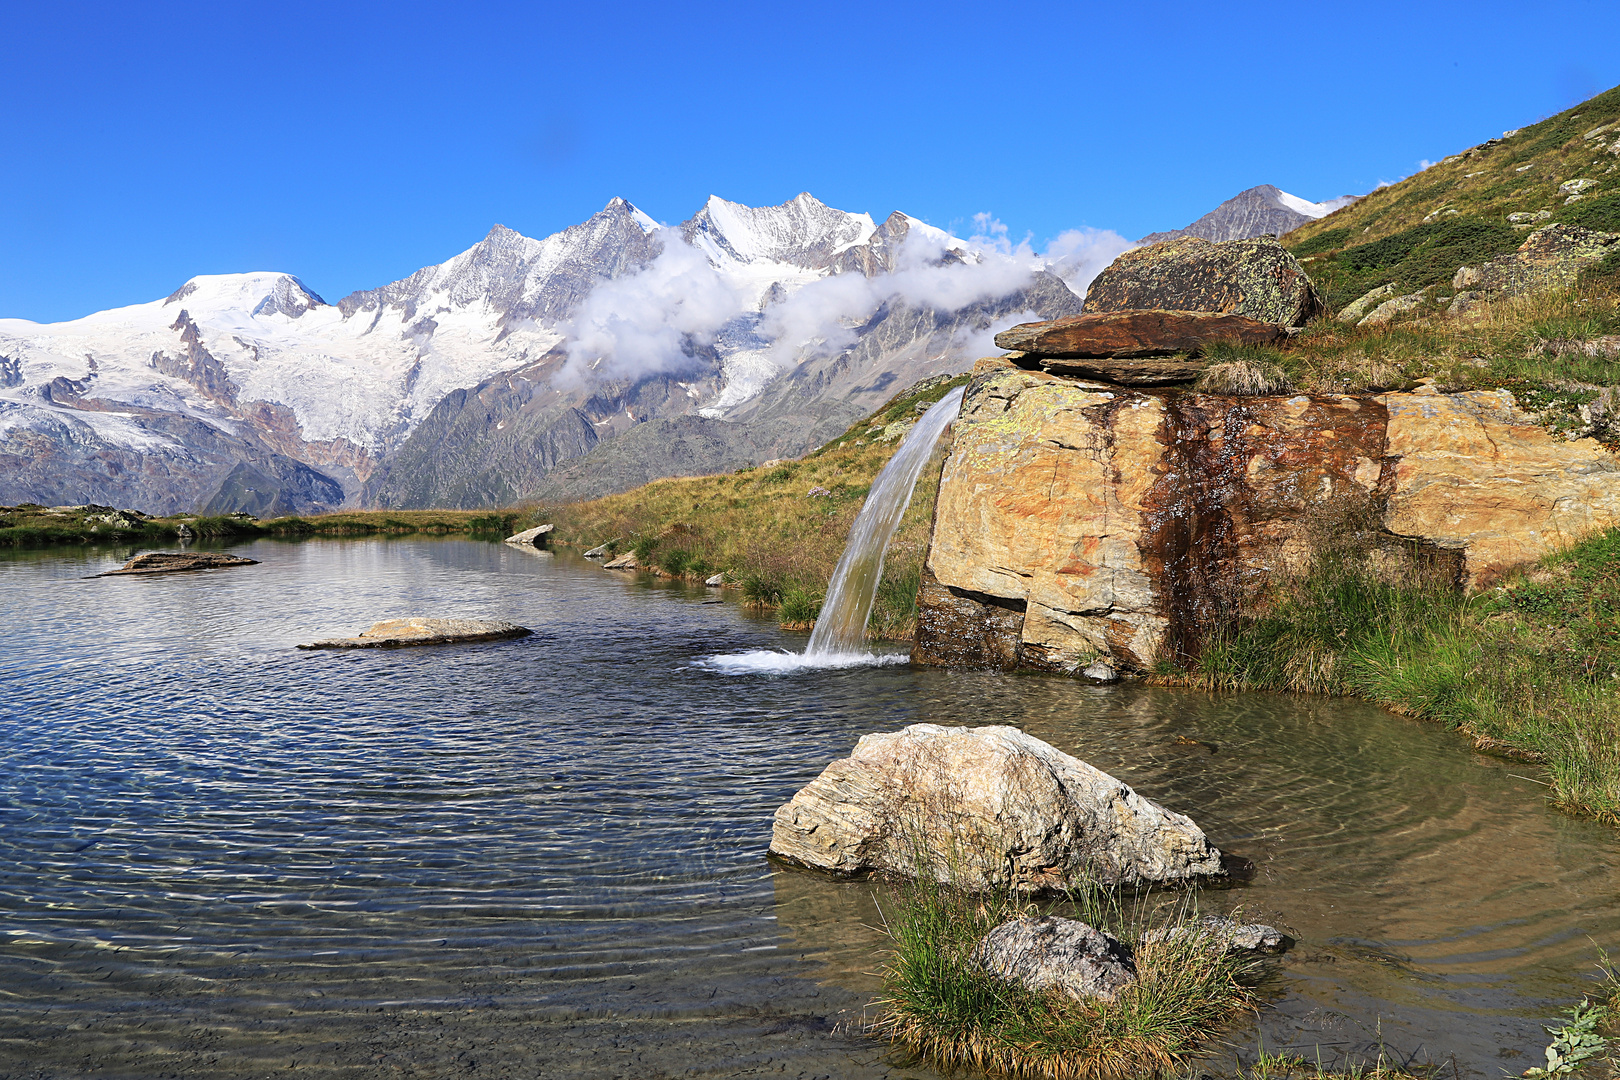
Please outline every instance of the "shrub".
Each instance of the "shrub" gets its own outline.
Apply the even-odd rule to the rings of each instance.
[[[779,612],[781,623],[784,627],[806,629],[817,619],[822,603],[822,599],[801,588],[791,588],[782,595]]]
[[[652,565],[654,560],[654,556],[660,545],[659,539],[655,536],[643,536],[637,540],[632,549],[633,553],[638,564],[645,566]]]
[[[779,606],[783,598],[783,590],[780,581],[760,573],[756,572],[747,575],[742,582],[742,592],[744,603],[749,606],[762,608]]]
[[[665,572],[673,577],[681,577],[689,570],[691,562],[691,554],[684,548],[670,548],[662,552],[658,557],[658,565]]]

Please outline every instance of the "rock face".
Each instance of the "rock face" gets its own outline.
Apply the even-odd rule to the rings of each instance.
[[[1048,915],[1043,917],[1014,919],[997,927],[979,941],[969,959],[995,977],[1035,991],[1058,990],[1077,1000],[1096,999],[1113,1000],[1120,991],[1136,980],[1136,968],[1130,951],[1123,943],[1081,921]]]
[[[794,863],[849,876],[880,870],[907,875],[927,873],[967,888],[1009,888],[1034,893],[1094,881],[1116,884],[1167,882],[1222,875],[1221,854],[1190,819],[1157,805],[1114,778],[1012,727],[952,728],[919,723],[896,733],[864,735],[849,758],[835,761],[776,813],[770,852]]]
[[[516,638],[530,635],[532,631],[517,624],[496,620],[405,618],[378,622],[355,637],[323,640],[297,647],[302,650],[384,648],[461,643]]]
[[[1185,237],[1123,253],[1090,284],[1084,303],[1084,314],[1147,309],[1207,312],[1242,315],[1261,322],[1297,327],[1324,310],[1323,302],[1298,262],[1272,237],[1214,242],[1195,237]]]
[[[105,573],[97,576],[112,576],[168,573],[233,567],[259,564],[256,560],[218,552],[151,552],[139,555],[129,560],[121,569]]]
[[[1476,290],[1486,299],[1518,296],[1573,285],[1583,270],[1601,260],[1620,240],[1620,233],[1595,232],[1578,226],[1555,223],[1533,231],[1515,252],[1491,260],[1478,267],[1461,267],[1453,279],[1454,288]]]
[[[1080,315],[1045,322],[1021,324],[995,336],[998,347],[1020,352],[1020,366],[1037,366],[1046,371],[1133,385],[1156,385],[1193,380],[1205,365],[1196,359],[1211,342],[1270,344],[1287,337],[1286,328],[1236,315],[1182,311],[1143,310]]]
[[[550,534],[555,528],[554,524],[543,524],[505,538],[504,542],[510,544],[520,544],[537,545],[545,542],[544,538]]]
[[[1006,360],[985,360],[968,388],[943,470],[919,603],[913,659],[917,663],[1077,672],[1098,661],[1120,670],[1145,670],[1158,661],[1194,656],[1205,633],[1241,612],[1277,571],[1304,565],[1313,531],[1335,513],[1361,515],[1378,550],[1475,588],[1596,528],[1620,523],[1620,460],[1592,439],[1565,440],[1538,427],[1506,391],[1437,394],[1430,385],[1411,393],[1244,397],[1102,385],[1019,369]]]

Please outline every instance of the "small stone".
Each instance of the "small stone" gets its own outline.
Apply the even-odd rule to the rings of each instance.
[[[610,553],[610,549],[615,545],[620,542],[622,538],[615,538],[583,553],[583,557],[590,558],[607,558]]]
[[[554,524],[543,524],[505,538],[504,542],[510,544],[537,544],[541,538],[551,533],[554,529]]]
[[[705,586],[715,588],[723,587],[725,583],[725,572],[713,574],[704,581]]]
[[[218,552],[184,552],[178,553],[152,552],[139,555],[129,560],[121,569],[96,576],[112,576],[167,573],[235,567],[258,564],[256,560]]]
[[[378,622],[355,637],[320,640],[297,648],[305,650],[380,648],[461,643],[516,638],[530,635],[532,631],[516,624],[498,620],[404,618]]]
[[[815,498],[830,498],[832,493],[829,489],[819,486],[814,486],[808,492],[806,497]]]
[[[1081,675],[1100,683],[1111,683],[1119,680],[1118,672],[1111,666],[1103,662],[1099,661],[1093,663],[1082,670]]]
[[[1228,917],[1211,915],[1203,917],[1188,925],[1152,930],[1143,935],[1143,943],[1166,942],[1193,935],[1207,938],[1210,951],[1221,954],[1268,955],[1280,954],[1292,945],[1292,939],[1270,925],[1240,923]]]
[[[1136,969],[1130,949],[1117,939],[1081,921],[1050,915],[1015,919],[996,927],[975,946],[969,960],[996,978],[1036,991],[1057,990],[1077,1000],[1097,999],[1112,1000],[1136,979]]]

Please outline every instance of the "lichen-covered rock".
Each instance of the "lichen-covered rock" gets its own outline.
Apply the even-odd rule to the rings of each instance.
[[[1397,291],[1396,286],[1392,283],[1374,288],[1340,310],[1336,317],[1339,322],[1350,324],[1358,323],[1373,309],[1386,300],[1394,297]]]
[[[1188,937],[1194,937],[1203,940],[1210,951],[1222,954],[1238,954],[1256,956],[1281,954],[1292,944],[1292,939],[1270,925],[1241,923],[1229,917],[1209,915],[1188,924],[1151,930],[1142,936],[1143,943],[1169,942]]]
[[[445,619],[416,617],[380,621],[354,637],[322,640],[297,647],[304,650],[386,648],[463,643],[507,639],[528,636],[532,631],[516,624],[499,620]]]
[[[1049,321],[1020,324],[996,335],[995,342],[999,348],[1023,352],[1043,362],[1049,359],[1093,358],[1125,359],[1183,354],[1194,356],[1210,342],[1232,342],[1246,344],[1270,344],[1287,338],[1286,328],[1239,315],[1197,311],[1133,310],[1071,316]]]
[[[1146,799],[1115,778],[1012,727],[951,728],[921,723],[896,732],[863,736],[849,758],[836,760],[776,812],[770,852],[802,865],[847,875],[884,871],[908,875],[924,873],[966,888],[1010,888],[1029,893],[1073,887],[1085,881],[1125,884],[1167,882],[1222,875],[1221,854],[1190,819]]]
[[[1086,314],[1145,309],[1207,312],[1242,315],[1263,322],[1298,327],[1325,309],[1321,299],[1299,262],[1273,237],[1213,242],[1196,237],[1185,237],[1124,252],[1089,285],[1083,310]]]
[[[1462,267],[1453,278],[1455,287],[1477,290],[1490,299],[1519,296],[1574,285],[1584,269],[1602,260],[1620,239],[1620,233],[1597,232],[1573,225],[1554,223],[1533,231],[1515,252],[1495,258],[1478,267]]]
[[[1051,915],[1010,920],[993,929],[974,947],[969,960],[996,978],[1039,992],[1057,990],[1077,1000],[1097,999],[1112,1000],[1137,978],[1133,954],[1123,943],[1081,921]]]
[[[1391,298],[1382,302],[1372,311],[1358,321],[1358,325],[1369,326],[1386,324],[1397,316],[1417,309],[1422,306],[1425,298],[1424,294],[1420,292]]]

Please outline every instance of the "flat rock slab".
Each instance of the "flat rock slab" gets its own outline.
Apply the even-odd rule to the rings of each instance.
[[[551,533],[554,529],[554,524],[543,524],[505,538],[504,543],[518,545],[523,544],[536,545],[541,538]]]
[[[258,564],[257,560],[216,552],[152,552],[138,555],[127,562],[121,569],[95,576],[113,576],[169,573],[224,568]]]
[[[1044,363],[1050,359],[1125,359],[1181,355],[1197,356],[1208,343],[1272,344],[1287,339],[1287,330],[1281,324],[1265,322],[1242,315],[1200,311],[1132,310],[1071,316],[1050,321],[1020,324],[995,336],[997,347],[1022,352]]]
[[[1299,262],[1272,237],[1212,242],[1198,237],[1185,237],[1124,252],[1089,285],[1083,307],[1086,314],[1147,309],[1234,314],[1292,327],[1303,326],[1311,317],[1324,311],[1323,302]]]
[[[385,648],[461,643],[516,638],[530,635],[533,631],[517,624],[496,620],[406,618],[381,621],[354,637],[323,640],[297,646],[305,650],[328,649]]]
[[[603,564],[603,569],[632,570],[640,569],[640,565],[633,552],[628,552]]]

